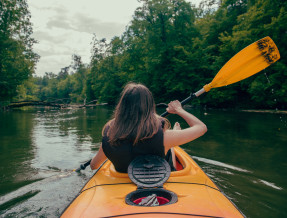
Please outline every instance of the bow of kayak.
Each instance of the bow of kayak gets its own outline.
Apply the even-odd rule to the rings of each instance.
[[[125,198],[131,193],[137,190],[137,186],[132,182],[126,173],[117,173],[110,161],[106,161],[96,172],[83,188],[71,204],[65,210],[61,217],[125,217],[123,216],[132,217],[186,217],[245,217],[228,198],[221,191],[202,170],[187,153],[177,146],[175,152],[177,159],[182,166],[181,170],[171,172],[169,179],[163,185],[163,189],[172,192],[178,197],[175,203],[151,207],[128,205]],[[154,188],[155,192],[158,188]]]

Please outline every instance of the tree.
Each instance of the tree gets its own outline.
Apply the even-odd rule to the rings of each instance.
[[[194,78],[200,77],[200,72],[198,69],[198,53],[195,49],[193,39],[199,36],[199,32],[194,25],[195,19],[195,11],[190,4],[182,0],[142,0],[143,5],[136,10],[130,26],[124,34],[124,41],[126,46],[125,59],[127,68],[126,71],[132,80],[144,83],[151,89],[157,101],[161,101],[172,98],[179,98],[181,94],[189,92],[195,83],[197,87],[196,79],[192,80],[188,79],[195,75]]]
[[[235,54],[248,45],[268,35],[274,40],[280,51],[281,59],[266,70],[238,83],[229,86],[211,90],[204,98],[199,98],[196,103],[210,107],[280,108],[287,108],[287,83],[281,82],[287,80],[287,63],[285,58],[287,51],[286,29],[287,17],[287,1],[283,0],[204,0],[198,9],[183,0],[138,0],[143,4],[137,8],[129,25],[121,36],[114,37],[109,43],[106,39],[97,39],[95,35],[92,42],[91,61],[89,65],[83,64],[80,56],[74,54],[72,65],[64,69],[57,75],[48,73],[41,79],[35,80],[37,87],[30,84],[31,88],[25,89],[21,86],[19,92],[23,96],[32,96],[28,93],[40,93],[38,98],[42,100],[49,97],[58,98],[71,97],[73,102],[81,102],[86,99],[89,101],[97,99],[101,102],[115,103],[123,86],[129,81],[140,82],[148,86],[154,94],[156,102],[165,102],[171,99],[181,99],[191,92],[196,91],[211,81],[224,64]],[[73,69],[74,73],[68,74],[69,70]]]
[[[246,98],[254,100],[251,105],[254,107],[267,108],[287,108],[287,85],[281,82],[287,80],[287,61],[283,58],[287,52],[286,34],[287,10],[287,2],[280,0],[258,0],[253,3],[248,5],[248,10],[237,17],[237,22],[233,27],[232,32],[221,34],[219,38],[222,43],[220,47],[220,51],[221,56],[225,56],[233,54],[253,42],[266,36],[270,36],[274,41],[278,47],[281,54],[281,58],[278,62],[257,75],[241,82],[239,87],[237,85],[237,96],[241,97],[241,104],[243,100],[244,95],[247,102]]]
[[[0,3],[0,74],[0,101],[8,100],[17,94],[16,90],[18,85],[19,85],[30,76],[31,76],[35,69],[35,65],[39,58],[37,54],[33,52],[32,47],[36,41],[31,37],[32,32],[32,26],[30,20],[31,17],[26,0],[1,0]]]

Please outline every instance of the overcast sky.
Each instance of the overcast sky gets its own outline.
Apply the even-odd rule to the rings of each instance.
[[[47,72],[52,72],[57,74],[61,68],[65,67],[71,64],[72,54],[77,54],[81,56],[84,63],[89,63],[92,37],[94,32],[98,39],[105,38],[109,40],[113,37],[122,35],[126,27],[132,19],[135,9],[141,5],[137,0],[49,0],[28,0],[29,8],[32,16],[31,20],[34,32],[33,37],[40,42],[34,45],[34,51],[41,56],[40,60],[37,65],[36,75],[42,76]],[[187,0],[196,5],[202,0]]]

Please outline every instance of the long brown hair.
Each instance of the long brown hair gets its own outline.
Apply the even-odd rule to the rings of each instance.
[[[109,138],[109,142],[113,145],[118,145],[119,140],[127,139],[132,141],[134,145],[140,141],[147,138],[151,138],[158,130],[162,119],[156,114],[155,103],[152,94],[149,89],[145,86],[141,84],[133,83],[128,83],[125,87],[122,93],[119,101],[115,109],[114,118],[105,125],[103,132],[107,125],[111,126],[107,134]]]

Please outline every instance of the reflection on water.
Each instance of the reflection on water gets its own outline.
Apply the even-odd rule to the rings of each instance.
[[[35,169],[31,167],[31,162],[34,158],[35,154],[35,148],[32,139],[32,131],[34,123],[35,113],[25,113],[25,115],[20,112],[16,112],[12,113],[0,113],[0,135],[1,133],[0,142],[0,179],[1,183],[0,196],[25,185],[30,182],[22,178],[28,178],[32,175],[37,173]]]
[[[76,168],[94,155],[98,149],[101,139],[101,131],[104,124],[110,117],[113,109],[106,107],[100,107],[93,109],[67,110],[54,110],[41,108],[4,112],[0,112],[0,217],[20,217],[24,216],[33,217],[58,217],[63,209],[74,197],[93,173],[90,169],[79,173],[72,172],[72,169]],[[286,176],[287,162],[286,157],[287,131],[286,124],[287,116],[283,115],[262,113],[253,113],[225,111],[192,111],[207,124],[209,130],[205,136],[183,147],[197,162],[207,174],[230,198],[243,212],[248,217],[282,217],[287,216],[286,209],[287,180]],[[168,116],[172,123],[179,121],[185,127],[184,122],[176,116]]]
[[[1,124],[0,129],[0,158],[1,164],[0,173],[1,177],[0,184],[0,216],[31,216],[58,217],[60,213],[80,189],[88,178],[92,175],[91,171],[87,170],[83,173],[79,174],[72,172],[72,168],[77,168],[80,164],[89,159],[93,156],[98,148],[101,137],[101,129],[110,115],[110,109],[106,108],[100,108],[93,110],[47,110],[38,108],[24,111],[19,111],[1,112],[0,115]]]

